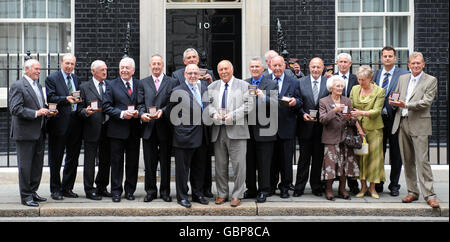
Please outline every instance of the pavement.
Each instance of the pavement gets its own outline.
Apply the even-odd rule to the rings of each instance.
[[[136,200],[130,201],[123,198],[121,203],[113,203],[110,198],[104,198],[100,201],[93,201],[85,198],[82,176],[82,167],[79,167],[76,183],[73,191],[78,194],[80,198],[65,198],[61,202],[50,199],[48,168],[44,168],[43,178],[38,192],[40,196],[47,198],[47,202],[42,202],[38,208],[27,207],[20,204],[19,188],[17,182],[17,168],[0,168],[0,221],[8,221],[12,218],[24,218],[19,221],[33,221],[38,218],[46,218],[50,221],[60,221],[64,217],[78,218],[74,221],[89,221],[96,218],[101,221],[110,218],[121,218],[125,221],[129,218],[139,217],[138,221],[151,217],[153,221],[180,221],[179,218],[183,218],[187,221],[217,221],[216,217],[237,221],[267,221],[271,218],[277,218],[273,221],[286,221],[286,216],[291,221],[314,221],[321,218],[326,218],[330,221],[340,221],[345,217],[352,221],[371,221],[375,218],[379,221],[449,221],[449,165],[432,165],[434,177],[434,188],[441,205],[441,209],[431,209],[421,197],[418,201],[408,204],[401,203],[401,198],[407,194],[403,172],[400,181],[402,185],[399,197],[390,196],[385,184],[385,192],[380,194],[380,200],[369,197],[359,198],[352,196],[351,200],[336,199],[335,201],[328,201],[323,197],[317,197],[311,194],[311,189],[307,187],[303,196],[294,198],[291,191],[291,198],[283,199],[276,195],[268,198],[266,203],[256,203],[254,199],[243,199],[241,206],[233,209],[228,202],[222,205],[216,205],[211,197],[209,205],[193,203],[191,208],[187,209],[177,204],[175,190],[175,182],[171,181],[171,195],[173,202],[168,203],[159,198],[149,203],[143,203],[145,194],[143,181],[144,175],[143,169],[139,173],[139,182],[135,194]],[[334,187],[335,195],[337,195],[338,182],[335,182]],[[388,178],[390,170],[390,166],[385,166],[386,173]],[[217,192],[213,182],[213,193]],[[230,182],[230,190],[234,184]],[[389,180],[384,183],[389,184]]]

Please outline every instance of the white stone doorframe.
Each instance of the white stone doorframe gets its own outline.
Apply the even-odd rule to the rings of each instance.
[[[242,0],[238,8],[242,8],[242,78],[249,78],[249,62],[252,57],[263,57],[264,53],[270,49],[270,0]],[[140,0],[140,79],[144,78],[150,75],[149,62],[152,55],[159,54],[166,60],[166,9],[168,8],[166,0],[152,1],[144,0]],[[194,6],[183,5],[187,8],[231,8],[225,4],[204,3]],[[175,6],[170,5],[171,8]]]

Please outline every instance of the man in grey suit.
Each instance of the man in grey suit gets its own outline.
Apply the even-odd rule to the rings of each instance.
[[[432,135],[432,130],[430,109],[436,93],[437,87],[437,79],[434,77],[423,72],[425,64],[423,56],[420,52],[414,52],[410,54],[408,66],[412,74],[406,74],[401,76],[395,91],[400,93],[400,97],[399,101],[389,100],[389,103],[397,108],[392,130],[392,134],[399,132],[399,139],[400,151],[404,165],[405,175],[408,191],[408,195],[401,200],[405,203],[410,203],[418,199],[419,193],[419,189],[417,185],[417,174],[419,177],[419,184],[425,200],[433,208],[440,208],[433,187],[433,177],[431,167],[428,158],[428,136]]]
[[[233,76],[233,67],[230,61],[224,60],[218,64],[218,70],[221,80],[211,83],[208,88],[208,97],[211,103],[208,107],[209,114],[214,120],[211,140],[214,144],[214,148],[216,165],[216,181],[218,196],[215,203],[222,204],[228,200],[229,191],[228,184],[228,162],[231,161],[235,178],[234,187],[232,194],[231,206],[235,207],[239,206],[245,189],[246,169],[246,142],[250,137],[247,123],[245,119],[246,114],[251,111],[253,101],[248,96],[248,83]]]
[[[21,203],[26,206],[39,207],[38,202],[43,202],[47,200],[41,197],[36,193],[40,184],[42,173],[45,144],[45,116],[53,116],[57,114],[57,110],[53,115],[45,106],[45,101],[41,86],[38,82],[41,68],[39,61],[31,59],[25,62],[24,67],[25,75],[19,80],[13,83],[10,88],[9,102],[9,106],[12,117],[11,124],[11,132],[10,137],[16,141],[16,145],[19,174],[19,186],[21,199]]]
[[[385,46],[380,53],[382,53],[381,58],[383,64],[383,68],[376,71],[373,76],[373,81],[379,86],[385,89],[385,100],[382,112],[382,117],[384,126],[383,131],[383,152],[386,153],[387,142],[389,144],[389,159],[391,167],[390,178],[390,183],[388,187],[391,196],[399,196],[399,191],[400,187],[399,180],[402,166],[402,162],[400,154],[398,139],[398,133],[391,134],[395,113],[392,107],[389,103],[389,97],[396,88],[400,76],[408,73],[408,71],[395,66],[396,59],[396,52],[394,48],[390,46]],[[383,186],[384,182],[379,182],[375,187],[377,192],[381,193],[383,190]]]

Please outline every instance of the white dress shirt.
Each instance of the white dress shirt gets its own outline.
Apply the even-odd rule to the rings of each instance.
[[[219,108],[221,108],[222,100],[223,97],[223,93],[225,89],[225,82],[222,81],[224,80],[220,80],[221,82],[219,93]],[[230,89],[234,80],[235,77],[233,76],[228,83],[227,96],[226,98],[227,104],[230,96]],[[228,108],[228,106],[226,103],[226,108]]]
[[[420,79],[423,73],[423,70],[420,74],[415,77],[411,74],[410,81],[409,79],[408,85],[406,97],[405,101],[406,105],[406,108],[403,108],[402,111],[402,117],[404,117],[408,116],[408,104],[411,98],[412,94]]]

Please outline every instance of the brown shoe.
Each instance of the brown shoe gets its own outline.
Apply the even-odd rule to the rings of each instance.
[[[215,202],[215,204],[220,205],[226,202],[227,200],[227,198],[218,197]]]
[[[232,198],[231,205],[231,207],[236,207],[240,205],[241,203],[241,199],[236,198]]]
[[[433,208],[439,208],[440,206],[440,205],[436,199],[431,199],[427,201],[428,205],[432,207]]]
[[[412,195],[408,195],[402,199],[402,202],[405,203],[410,203],[414,201],[418,200],[418,197]]]

